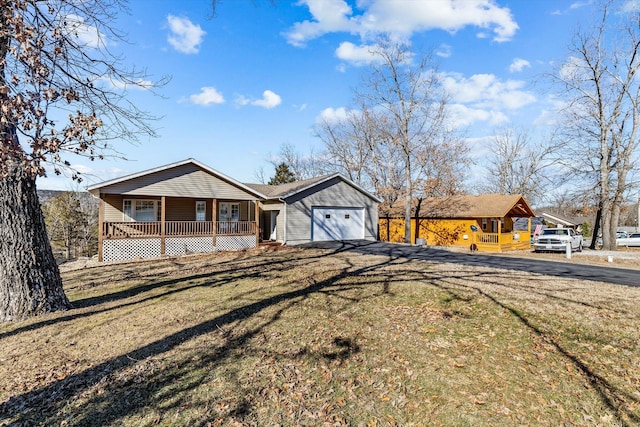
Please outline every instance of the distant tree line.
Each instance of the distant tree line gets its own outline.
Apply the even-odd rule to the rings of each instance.
[[[47,232],[52,249],[57,259],[70,259],[80,257],[89,257],[95,255],[98,249],[98,205],[90,194],[70,191],[54,193],[43,201],[42,206]]]
[[[423,198],[475,191],[487,193],[520,194],[533,206],[550,204],[558,193],[568,197],[575,208],[594,216],[594,234],[602,234],[603,249],[616,250],[615,235],[619,225],[637,222],[637,211],[627,207],[635,203],[640,182],[640,45],[640,10],[626,7],[621,1],[601,1],[593,25],[580,25],[567,48],[567,56],[557,69],[540,80],[548,83],[559,106],[549,136],[535,135],[528,129],[500,128],[482,142],[484,150],[489,152],[483,174],[475,177],[473,183],[466,182],[469,166],[477,160],[455,123],[455,113],[431,55],[420,56],[412,52],[408,44],[381,39],[370,47],[370,64],[359,86],[355,88],[353,106],[328,113],[314,129],[325,147],[319,152],[302,155],[291,145],[284,145],[279,155],[272,159],[273,166],[285,164],[297,179],[334,172],[339,172],[381,198],[381,212],[403,203],[405,214],[405,242],[409,239],[409,218],[418,211]]]

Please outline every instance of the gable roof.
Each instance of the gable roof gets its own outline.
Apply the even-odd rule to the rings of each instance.
[[[561,225],[567,227],[576,227],[580,225],[587,219],[583,217],[581,218],[573,218],[571,219],[565,216],[552,212],[546,211],[542,211],[541,215],[546,221],[557,225]]]
[[[245,184],[248,186],[264,194],[271,199],[284,199],[288,198],[326,182],[336,178],[340,179],[351,186],[377,202],[380,203],[381,199],[365,190],[352,181],[346,178],[339,173],[335,173],[329,175],[283,184],[276,185],[256,184]]]
[[[438,198],[426,198],[421,202],[419,216],[423,218],[499,218],[511,216],[516,217],[531,217],[536,216],[522,195],[484,194],[480,195],[462,195]],[[404,216],[404,202],[400,201],[393,206],[390,212],[390,216]],[[412,216],[414,216],[418,201],[412,200]]]
[[[86,190],[95,195],[99,195],[100,189],[106,187],[125,182],[134,180],[156,173],[165,171],[185,165],[193,165],[207,172],[212,175],[229,183],[253,195],[263,199],[268,198],[263,193],[240,182],[192,158],[147,170],[131,174],[121,177],[88,186]]]

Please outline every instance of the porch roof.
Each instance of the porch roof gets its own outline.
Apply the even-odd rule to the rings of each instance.
[[[518,217],[535,217],[534,213],[522,195],[484,194],[479,195],[462,195],[438,198],[426,198],[421,201],[419,215],[422,218],[487,218]],[[404,202],[400,201],[394,204],[389,212],[389,216],[404,216]],[[412,216],[415,216],[416,208],[418,204],[418,200],[412,200]]]

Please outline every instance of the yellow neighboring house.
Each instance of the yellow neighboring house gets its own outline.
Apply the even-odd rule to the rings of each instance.
[[[522,195],[483,194],[481,195],[466,195],[441,198],[426,198],[421,201],[413,200],[412,207],[411,242],[415,243],[417,239],[424,239],[425,244],[433,246],[451,246],[473,248],[482,251],[501,252],[505,251],[531,248],[531,219],[535,214]],[[404,202],[395,204],[388,212],[380,211],[379,216],[379,233],[381,241],[404,242]],[[514,222],[516,218],[527,218],[528,230],[514,230]],[[418,213],[416,220],[416,209]]]

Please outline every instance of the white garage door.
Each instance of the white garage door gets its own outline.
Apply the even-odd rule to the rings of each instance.
[[[312,241],[340,240],[364,239],[364,208],[317,207],[319,208],[312,208]]]

